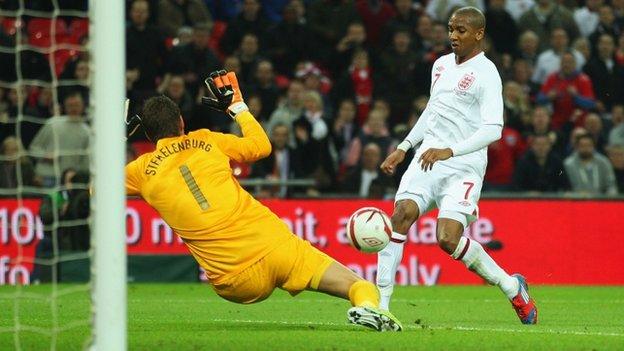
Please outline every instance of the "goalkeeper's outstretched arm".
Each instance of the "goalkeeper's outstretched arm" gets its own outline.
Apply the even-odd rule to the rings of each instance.
[[[223,71],[212,72],[210,77],[206,79],[206,85],[213,96],[203,98],[203,102],[213,109],[226,113],[238,123],[244,136],[238,137],[234,135],[211,132],[211,136],[216,142],[221,150],[232,159],[241,162],[251,162],[265,157],[269,155],[271,151],[271,144],[263,128],[249,111],[248,107],[244,102],[235,73]]]

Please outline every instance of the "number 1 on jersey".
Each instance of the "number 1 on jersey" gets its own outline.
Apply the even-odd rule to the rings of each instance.
[[[210,206],[207,200],[199,187],[190,170],[187,165],[181,165],[179,169],[186,184],[195,199],[199,205],[202,211],[207,211]]]

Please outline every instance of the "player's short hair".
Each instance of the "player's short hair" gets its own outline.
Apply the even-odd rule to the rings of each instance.
[[[146,134],[151,141],[155,143],[160,139],[165,137],[178,136],[179,134],[179,120],[181,113],[177,104],[167,97],[163,95],[148,98],[145,102],[140,116],[141,118],[141,124]]]
[[[475,7],[467,6],[468,7],[463,7],[456,10],[452,13],[451,17],[457,15],[466,16],[470,25],[474,28],[478,29],[485,28],[485,17],[481,10]]]

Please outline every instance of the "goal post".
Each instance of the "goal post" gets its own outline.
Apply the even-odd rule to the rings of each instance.
[[[124,188],[125,140],[124,108],[125,94],[125,2],[121,0],[90,0],[93,87],[91,100],[94,113],[93,126],[94,132],[92,162],[94,181],[93,197],[91,202],[93,218],[93,256],[92,263],[93,337],[92,350],[118,350],[122,351],[127,349],[127,312],[125,220],[125,192]]]

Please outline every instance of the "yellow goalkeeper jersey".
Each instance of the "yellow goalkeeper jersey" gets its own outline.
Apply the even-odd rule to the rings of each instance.
[[[288,228],[279,218],[242,188],[234,177],[229,163],[230,159],[242,162],[254,161],[267,156],[271,150],[271,145],[262,127],[249,112],[243,112],[236,117],[244,137],[214,132],[204,129],[176,137],[164,138],[158,141],[155,151],[141,156],[126,166],[126,195],[139,195],[156,210],[166,222],[183,240],[199,264],[206,270],[208,278],[212,281],[223,281],[256,262],[293,235]]]

